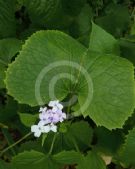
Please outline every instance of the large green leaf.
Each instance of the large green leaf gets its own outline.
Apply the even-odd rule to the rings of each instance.
[[[8,0],[4,1],[6,0],[0,0],[0,38],[10,37],[14,37],[16,33],[16,24],[15,20],[14,7],[14,1]]]
[[[38,103],[35,96],[35,87],[36,79],[39,78],[41,71],[44,71],[43,69],[49,68],[54,65],[54,66],[55,67],[50,70],[48,75],[47,76],[46,71],[45,69],[45,74],[43,73],[45,76],[45,79],[43,76],[43,80],[41,84],[41,90],[43,101],[44,103],[50,100],[51,99],[49,96],[48,89],[48,85],[53,76],[60,75],[62,69],[63,73],[69,73],[69,76],[72,68],[72,65],[65,65],[67,63],[60,63],[66,60],[68,64],[73,64],[77,61],[79,63],[85,51],[85,48],[80,44],[65,34],[61,32],[55,31],[40,31],[37,33],[33,35],[24,45],[19,57],[17,57],[14,63],[9,66],[10,67],[7,72],[7,76],[11,77],[7,79],[7,87],[10,88],[8,92],[12,95],[17,94],[17,98],[15,97],[19,102],[29,104],[33,106],[36,105],[43,104],[42,102]],[[63,80],[59,80],[57,87],[56,93],[59,95],[59,99],[63,98],[67,95],[69,91],[69,85],[71,85],[70,79],[63,78],[65,79]],[[17,90],[13,92],[14,84],[16,80],[19,82],[21,86],[21,88],[19,87],[21,91]],[[73,70],[72,73],[76,73],[79,71],[77,70]],[[24,81],[20,83],[19,81],[23,79],[24,77],[25,79]],[[12,84],[10,82],[11,78],[13,78]],[[70,62],[70,57],[72,60],[72,62]],[[14,68],[18,70],[18,71],[15,70],[13,71]],[[38,50],[33,50],[36,48]],[[46,93],[46,96],[43,94]],[[8,87],[8,85],[12,86]],[[13,79],[16,79],[15,81]]]
[[[99,155],[98,156],[95,152],[91,151],[92,152],[89,152],[87,156],[83,158],[82,159],[77,167],[77,169],[106,169],[106,166],[104,162]]]
[[[30,167],[34,169],[59,169],[60,167],[56,162],[51,159],[52,158],[40,152],[36,151],[26,151],[24,152],[19,154],[13,158],[12,163],[13,167],[15,167],[19,169],[29,169]]]
[[[133,128],[126,137],[125,143],[122,148],[122,152],[121,150],[120,155],[122,162],[127,164],[128,165],[134,165],[135,167],[135,128]]]
[[[108,33],[100,27],[97,25],[93,23],[92,24],[92,31],[90,37],[90,46],[89,44],[90,49],[101,53],[114,54],[119,55],[119,48],[117,40],[110,34]]]
[[[68,96],[69,94],[78,98],[79,103],[81,106],[79,111],[85,116],[88,115],[95,121],[97,125],[102,125],[110,129],[115,128],[121,128],[126,120],[133,112],[135,100],[134,79],[134,67],[128,60],[111,55],[96,53],[89,51],[79,43],[64,33],[57,31],[39,31],[30,37],[26,42],[20,54],[16,59],[15,62],[10,65],[7,72],[6,82],[8,93],[21,103],[32,105],[32,106],[39,105],[46,103],[50,100],[58,99],[61,100]]]

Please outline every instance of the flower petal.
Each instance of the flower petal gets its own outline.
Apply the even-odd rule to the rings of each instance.
[[[50,132],[50,125],[46,125],[48,126],[44,126],[43,132],[46,133]]]
[[[56,132],[57,132],[57,126],[55,125],[51,125],[50,128],[51,131]]]
[[[31,125],[31,132],[36,132],[38,130],[38,126],[37,125],[33,125],[32,127]]]
[[[42,132],[39,130],[35,132],[34,135],[36,137],[40,137],[40,136]]]

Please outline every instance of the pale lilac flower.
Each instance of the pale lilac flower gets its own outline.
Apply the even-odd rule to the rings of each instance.
[[[58,111],[54,112],[50,109],[48,110],[44,113],[44,112],[39,115],[40,120],[44,122],[44,124],[54,123],[55,124],[59,122],[63,122],[66,118],[66,114],[61,111],[62,110],[56,110]]]
[[[59,103],[59,101],[58,100],[54,101],[50,101],[49,104],[49,108],[50,106],[49,110],[47,107],[40,107],[39,113],[40,111],[39,117],[40,121],[39,121],[38,125],[35,125],[31,126],[31,132],[33,132],[35,137],[41,137],[39,136],[43,133],[47,133],[51,131],[56,132],[57,132],[57,128],[56,124],[60,122],[62,122],[67,118],[66,113],[65,113],[62,111],[63,107],[63,105]]]
[[[51,101],[49,102],[49,106],[52,107],[52,111],[54,112],[58,110],[62,110],[63,109],[63,105],[59,103],[59,100],[55,100],[57,101]]]

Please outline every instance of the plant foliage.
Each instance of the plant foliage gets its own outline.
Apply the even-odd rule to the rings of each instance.
[[[34,169],[65,169],[69,168],[74,169],[130,169],[135,167],[135,115],[134,111],[135,105],[135,80],[134,76],[135,54],[135,2],[132,0],[48,0],[0,0],[0,159],[0,169],[29,169],[30,167]],[[47,104],[55,100],[59,100],[67,117],[65,121],[61,120],[57,125],[57,132],[50,131],[43,134],[40,138],[35,138],[30,131],[31,126],[35,126],[42,114],[39,115],[45,106],[50,110],[52,107]],[[42,130],[39,126],[38,130]]]

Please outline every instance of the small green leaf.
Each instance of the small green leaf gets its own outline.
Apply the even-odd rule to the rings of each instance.
[[[2,65],[0,65],[0,88],[5,88],[4,80],[5,78],[6,72],[5,74],[6,70],[6,67]]]
[[[57,11],[58,8],[59,10],[60,2],[59,0],[44,0],[43,2],[41,1],[39,2],[35,0],[30,1],[24,0],[24,4],[26,7],[26,11],[27,9],[30,18],[33,23],[39,25],[45,26],[55,15]]]
[[[59,169],[60,167],[56,162],[46,155],[40,152],[36,151],[26,151],[22,153],[21,153],[14,157],[13,158],[12,163],[14,168],[15,167],[19,169],[29,169],[31,167],[33,169]]]
[[[67,140],[73,144],[72,139],[73,138],[79,147],[82,148],[89,146],[91,143],[93,135],[93,133],[92,129],[87,122],[81,121],[80,122],[76,122],[71,124],[69,128],[67,133],[66,134]]]
[[[76,16],[80,13],[82,8],[83,8],[86,3],[86,0],[73,0],[75,1],[71,0],[62,0],[62,3],[64,11],[68,14],[72,16]]]
[[[12,168],[10,164],[5,162],[1,160],[0,161],[0,169],[15,169],[17,168]]]
[[[134,159],[135,155],[135,128],[133,128],[126,137],[125,143],[124,144],[120,153],[120,158],[122,162],[128,165],[132,165],[135,166],[135,159],[134,161],[135,157]]]
[[[114,5],[116,4],[110,3],[111,4],[107,6],[106,10],[106,14],[103,16],[100,15],[98,18],[97,16],[96,23],[108,32],[115,36],[116,37],[122,37],[125,32],[127,32],[128,28],[130,24],[130,16],[128,6],[120,4]]]
[[[106,166],[104,162],[99,155],[98,156],[95,152],[91,151],[92,152],[89,152],[87,156],[82,159],[77,167],[77,169],[106,169]]]
[[[82,157],[83,156],[79,153],[74,151],[63,151],[53,156],[53,159],[59,163],[66,164],[75,164],[79,163]]]
[[[44,149],[41,144],[41,140],[36,140],[32,141],[27,141],[23,143],[19,146],[19,153],[21,153],[25,151],[29,151],[34,150],[35,151],[44,152]]]
[[[14,1],[8,0],[4,1],[6,0],[1,0],[0,3],[0,38],[10,37],[14,37],[16,33],[16,27],[15,16],[14,11],[15,13],[14,8],[15,6]]]
[[[121,51],[121,56],[128,59],[129,60],[135,65],[135,41],[134,43],[126,39],[122,39],[118,41],[120,42],[119,43]]]
[[[16,114],[17,116],[17,107],[18,105],[16,101],[12,98],[8,96],[6,99],[7,99],[6,102],[6,103],[4,106],[1,102],[0,105],[0,122],[2,123],[6,123],[12,121],[12,119]]]
[[[39,115],[37,114],[34,115],[25,113],[19,113],[20,119],[23,124],[28,127],[32,127],[30,126],[34,125],[37,120]]]
[[[92,31],[90,37],[90,41],[89,48],[90,50],[105,54],[114,54],[119,55],[120,51],[119,53],[119,48],[117,40],[110,34],[108,33],[100,27],[92,22]]]
[[[12,57],[20,51],[22,44],[23,43],[19,40],[14,38],[6,38],[8,39],[4,39],[0,40],[0,64],[6,65],[7,66],[11,61]]]
[[[97,150],[109,155],[114,155],[119,149],[123,142],[123,140],[124,140],[122,131],[118,130],[113,130],[111,131],[103,127],[98,127],[95,129],[95,133],[97,138],[97,143],[95,147]]]
[[[80,13],[75,19],[70,28],[70,34],[74,37],[76,38],[81,42],[87,46],[88,46],[89,42],[89,36],[91,28],[91,24],[92,14],[93,16],[92,12],[92,8],[87,4],[85,4]]]
[[[53,149],[53,153],[59,153],[60,151],[67,150],[73,150],[80,149],[78,150],[83,151],[87,149],[90,145],[92,140],[93,134],[92,128],[91,128],[87,122],[83,121],[78,121],[80,122],[68,123],[67,126],[67,132],[58,133],[58,135],[57,135]],[[46,147],[46,152],[50,151],[47,148],[51,146],[51,142],[53,138],[54,137],[52,133],[49,133],[47,138],[46,139],[44,146]]]

